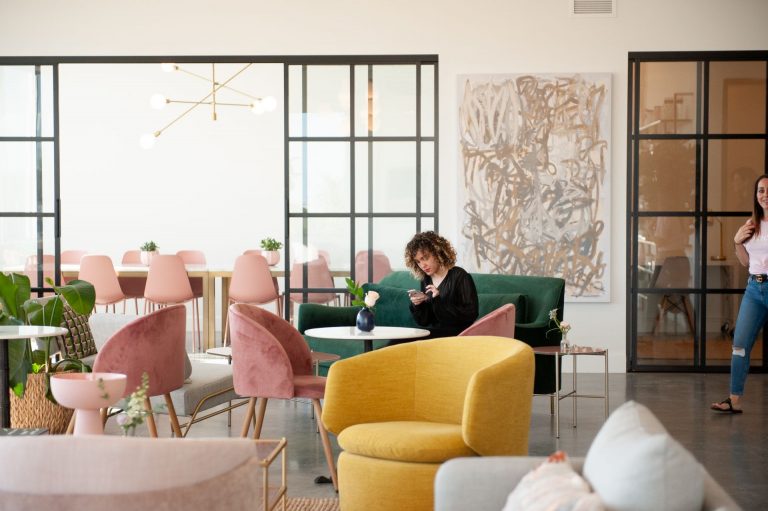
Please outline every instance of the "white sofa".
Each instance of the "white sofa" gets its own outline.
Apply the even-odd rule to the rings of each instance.
[[[477,458],[457,458],[449,461],[442,465],[437,474],[435,484],[435,511],[498,511],[502,510],[508,497],[523,476],[546,460],[545,457],[479,457]],[[706,472],[704,488],[704,503],[701,509],[707,511],[737,511],[741,509],[719,484]],[[583,465],[583,458],[571,458],[574,469],[581,473]]]
[[[51,436],[17,437],[0,437],[0,507],[0,511],[38,511],[46,509],[81,511],[131,511],[162,510],[209,511],[213,509],[250,510],[257,508],[260,501],[263,475],[256,443],[248,439],[175,439],[127,438],[112,436]]]
[[[562,505],[566,502],[573,503],[566,482],[578,477],[572,472],[578,473],[587,483],[582,491],[592,491],[598,496],[603,506],[612,511],[643,511],[658,510],[677,511],[704,510],[733,511],[741,509],[736,503],[689,452],[670,435],[659,421],[645,406],[629,400],[613,412],[596,436],[585,458],[570,459],[573,471],[567,470],[567,480],[560,479],[555,482],[538,470],[514,493],[516,506],[532,495],[546,495],[546,500]],[[526,475],[545,461],[546,457],[486,457],[482,458],[456,458],[442,465],[435,478],[435,511],[498,511],[504,508],[508,497]]]

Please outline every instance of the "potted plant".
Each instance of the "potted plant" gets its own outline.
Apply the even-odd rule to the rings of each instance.
[[[78,314],[88,314],[92,311],[95,301],[95,291],[93,285],[85,281],[77,280],[70,281],[66,286],[54,287],[49,278],[47,282],[55,288],[55,297],[42,301],[32,299],[30,281],[26,275],[13,273],[7,274],[0,272],[0,325],[20,325],[59,326],[62,322],[65,301]],[[50,390],[50,374],[54,372],[77,370],[89,373],[90,368],[80,360],[66,359],[51,363],[51,350],[53,338],[42,339],[42,346],[34,350],[29,339],[8,340],[9,372],[9,386],[16,397],[12,397],[12,409],[16,406],[35,408],[56,405]],[[44,396],[50,400],[29,398],[24,402],[25,392],[33,386],[35,396]],[[15,427],[43,427],[39,425],[19,424]]]
[[[158,245],[153,241],[149,241],[140,246],[141,251],[140,256],[141,263],[147,266],[151,263],[152,257],[158,253]]]
[[[270,237],[266,237],[260,241],[260,245],[263,250],[262,254],[265,258],[270,266],[277,264],[279,262],[280,258],[279,250],[282,248],[283,244],[275,239]]]

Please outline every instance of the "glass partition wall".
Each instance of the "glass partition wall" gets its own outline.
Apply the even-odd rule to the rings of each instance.
[[[29,276],[33,290],[39,292],[51,290],[44,278],[49,277],[58,285],[60,277],[53,269],[58,266],[60,254],[59,238],[58,123],[55,104],[58,69],[53,65],[0,65],[0,195],[0,268],[6,271],[24,272]]]
[[[405,245],[415,232],[438,228],[437,111],[437,61],[435,57],[398,58],[382,61],[351,61],[347,63],[315,61],[286,66],[286,212],[286,286],[293,302],[326,302],[345,291],[344,276],[359,282],[376,282],[388,271],[405,269],[403,254]],[[333,277],[318,280],[313,262],[322,259],[331,271]]]
[[[628,178],[628,370],[723,371],[729,367],[734,327],[748,271],[737,262],[732,237],[751,212],[754,180],[765,172],[768,117],[766,111],[768,52],[722,52],[714,53],[679,53],[629,54]],[[765,368],[761,339],[752,351],[751,364],[760,370]]]

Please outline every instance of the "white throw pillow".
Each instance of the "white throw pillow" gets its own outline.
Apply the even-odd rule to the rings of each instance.
[[[590,491],[589,484],[577,473],[573,469],[565,453],[558,451],[546,461],[523,477],[508,498],[503,511],[604,511],[603,506],[598,495]]]
[[[590,447],[584,463],[583,474],[608,508],[615,511],[661,510],[672,511],[701,510],[704,496],[704,473],[702,467],[690,453],[668,434],[656,417],[644,406],[633,401],[629,401],[614,411],[598,433]]]

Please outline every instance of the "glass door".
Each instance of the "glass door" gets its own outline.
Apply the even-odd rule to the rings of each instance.
[[[405,269],[402,251],[414,232],[438,228],[437,111],[437,60],[398,57],[386,62],[314,62],[286,65],[286,186],[288,198],[286,206],[287,243],[286,258],[286,284],[293,302],[325,302],[344,295],[344,275],[360,282],[376,282],[389,271]],[[318,259],[322,259],[332,272],[331,279],[314,280],[310,274]]]
[[[628,227],[628,370],[702,370],[723,371],[729,368],[734,327],[748,272],[735,258],[733,234],[751,213],[755,178],[766,172],[766,110],[768,54],[764,52],[724,53],[630,54],[630,71]],[[764,369],[763,340],[759,340],[752,353],[751,364]]]
[[[0,269],[28,274],[34,291],[42,292],[50,289],[44,278],[49,277],[59,285],[59,229],[58,134],[56,94],[57,65],[0,65],[0,174],[2,181],[0,188]]]

